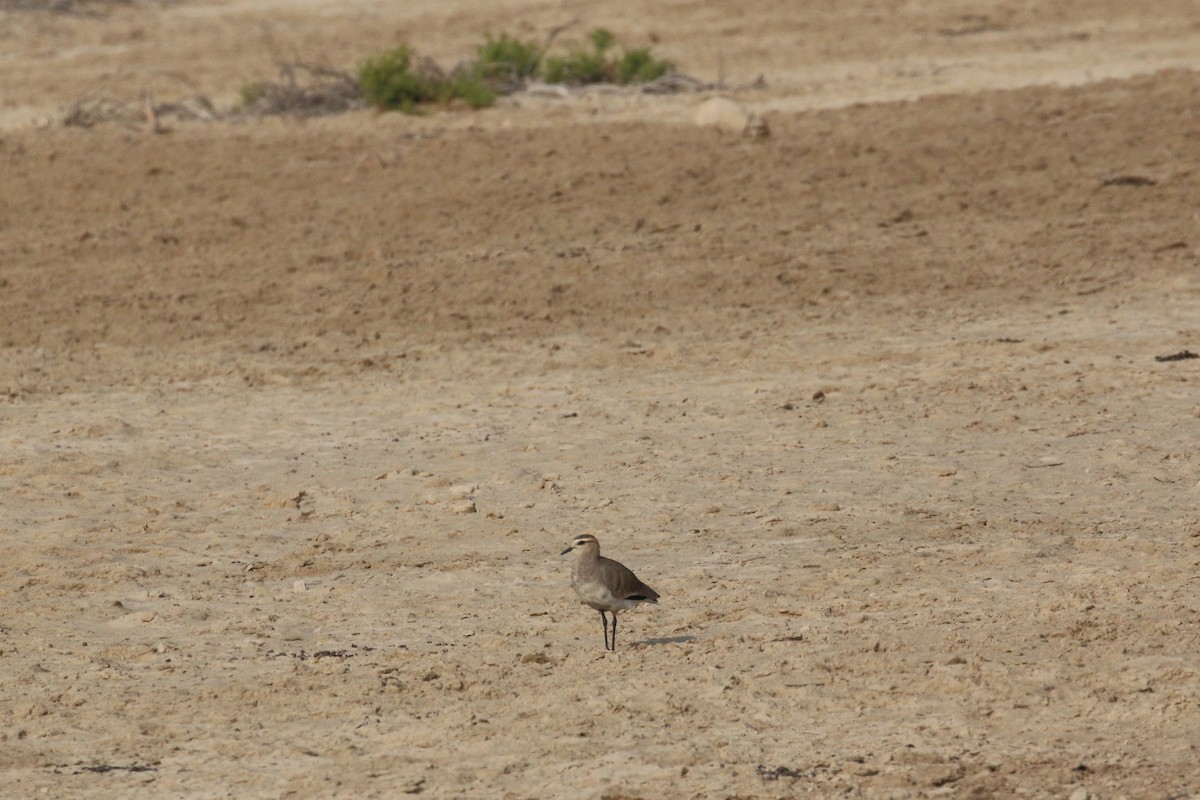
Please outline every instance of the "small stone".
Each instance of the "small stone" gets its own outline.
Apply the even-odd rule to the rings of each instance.
[[[477,513],[477,508],[475,502],[468,498],[457,501],[449,506],[452,513],[459,514],[470,514]]]
[[[305,626],[298,624],[290,624],[282,623],[276,626],[275,633],[282,641],[301,641],[308,638],[309,632]]]
[[[126,614],[122,616],[104,623],[105,627],[119,629],[137,627],[152,621],[157,617],[156,613],[151,611],[140,611]]]
[[[1090,793],[1086,788],[1081,786],[1076,788],[1069,796],[1069,800],[1090,800]]]
[[[732,99],[721,97],[715,97],[704,102],[698,107],[694,117],[695,124],[704,127],[715,127],[726,132],[753,137],[762,137],[770,134],[765,121]]]

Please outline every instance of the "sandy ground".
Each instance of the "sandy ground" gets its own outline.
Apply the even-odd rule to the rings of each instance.
[[[0,715],[0,793],[7,797],[771,798],[800,796],[1162,798],[1200,795],[1199,360],[1155,360],[1200,346],[1200,25],[1192,2],[960,3],[734,3],[330,2],[86,5],[77,13],[0,10],[0,491]],[[749,140],[689,123],[703,97],[594,94],[571,99],[517,98],[488,111],[232,122],[62,128],[54,118],[88,91],[131,100],[201,92],[223,104],[288,56],[350,68],[362,56],[406,38],[442,60],[461,56],[489,30],[537,34],[574,17],[668,56],[697,78],[768,85],[736,96],[769,120],[771,136]],[[605,654],[597,614],[577,604],[560,549],[584,531],[662,594],[662,604],[622,615],[620,652]]]

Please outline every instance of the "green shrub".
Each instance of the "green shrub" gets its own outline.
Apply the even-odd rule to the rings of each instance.
[[[476,69],[457,70],[448,78],[438,82],[436,90],[439,102],[448,103],[456,99],[464,100],[471,108],[481,108],[491,106],[496,100],[497,92],[485,82]]]
[[[267,81],[257,81],[249,83],[243,85],[239,92],[239,101],[234,107],[236,111],[252,107],[262,99],[266,95],[269,90]]]
[[[459,67],[447,76],[431,62],[427,62],[423,69],[414,69],[412,63],[412,51],[405,45],[364,62],[358,69],[359,86],[365,100],[371,105],[383,110],[398,110],[411,114],[423,103],[449,103],[459,98],[473,108],[487,107],[495,102],[497,92],[483,79],[477,66]]]
[[[412,112],[419,103],[434,100],[436,96],[428,82],[411,69],[412,55],[411,49],[404,45],[365,61],[358,67],[358,82],[364,98],[368,103],[380,109]]]
[[[655,59],[647,48],[625,51],[619,59],[611,59],[608,52],[615,42],[615,36],[607,29],[597,28],[589,34],[591,49],[575,47],[565,56],[546,57],[543,73],[546,82],[578,85],[604,82],[625,84],[647,82],[657,79],[673,69],[673,63]]]
[[[581,84],[605,82],[609,80],[608,66],[603,54],[577,49],[564,57],[547,57],[544,73],[545,80],[550,83]]]
[[[540,73],[547,82],[579,85],[604,82],[624,84],[650,82],[673,70],[672,63],[652,57],[648,47],[623,51],[619,57],[609,54],[615,44],[615,36],[606,29],[596,28],[587,36],[591,46],[574,46],[566,55],[546,57],[539,45],[501,33],[497,38],[489,34],[485,43],[476,48],[477,60],[446,73],[428,58],[415,65],[413,51],[407,46],[400,46],[360,63],[357,72],[357,85],[363,99],[375,108],[413,113],[422,104],[464,102],[474,109],[492,105],[500,92],[508,92],[517,88],[528,78]],[[259,102],[264,90],[262,84],[250,84],[243,88],[242,105],[247,107]]]
[[[596,28],[589,34],[589,38],[596,52],[602,54],[615,42],[615,35],[606,29],[600,28]]]
[[[641,48],[625,52],[617,67],[617,81],[623,84],[651,82],[663,76],[673,69],[674,65],[670,62],[656,59],[650,54],[649,48]]]
[[[477,48],[478,66],[482,75],[489,78],[502,79],[523,79],[535,75],[540,67],[542,54],[537,43],[525,42],[509,37],[506,33],[495,39],[489,34],[485,43]]]
[[[611,32],[602,28],[596,28],[588,35],[593,47],[589,50],[574,46],[566,57],[552,57],[547,59],[544,78],[550,83],[561,83],[581,85],[591,83],[611,82],[614,76],[611,64],[606,56],[606,52],[613,42],[615,38]]]

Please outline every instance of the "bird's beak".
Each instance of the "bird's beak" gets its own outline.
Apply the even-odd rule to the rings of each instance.
[[[572,551],[573,550],[573,546],[569,546],[560,553],[560,556],[568,553]]]

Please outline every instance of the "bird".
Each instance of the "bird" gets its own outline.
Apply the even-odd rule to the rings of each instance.
[[[616,651],[617,615],[619,611],[631,609],[642,603],[658,604],[659,594],[636,577],[634,573],[622,564],[614,560],[600,556],[599,540],[591,534],[582,534],[575,537],[570,545],[559,556],[575,551],[579,554],[572,568],[571,577],[572,586],[583,604],[600,612],[605,638],[605,650]],[[610,645],[608,623],[606,612],[612,612],[612,632]]]

